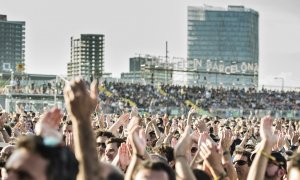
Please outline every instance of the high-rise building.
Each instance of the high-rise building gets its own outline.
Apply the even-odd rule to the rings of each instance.
[[[130,82],[143,82],[149,84],[172,84],[173,80],[173,72],[172,65],[170,62],[166,62],[165,57],[159,57],[147,55],[138,55],[140,56],[133,57],[129,59],[129,68],[130,72],[128,73],[121,73],[121,79]]]
[[[68,63],[68,76],[69,78],[73,78],[77,76],[80,76],[87,80],[89,80],[93,78],[98,78],[102,77],[104,70],[104,35],[100,34],[82,34],[81,33],[80,38],[77,38],[71,37],[71,62]]]
[[[259,26],[258,21],[259,16],[258,12],[244,7],[245,6],[228,6],[228,8],[220,8],[208,6],[202,7],[196,7],[190,6],[188,9],[188,60],[198,62],[194,73],[190,73],[189,78],[189,84],[198,84],[214,86],[226,86],[253,87],[257,87],[258,83],[259,42],[259,37],[258,30]]]
[[[8,21],[6,15],[0,15],[0,71],[1,73],[10,71],[14,72],[19,70],[24,71],[25,53],[25,22],[21,21]],[[22,66],[21,70],[19,67],[21,67]]]

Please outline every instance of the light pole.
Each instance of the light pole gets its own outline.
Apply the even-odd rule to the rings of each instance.
[[[277,80],[281,80],[281,88],[283,92],[284,89],[284,78],[282,77],[276,77],[273,79]]]

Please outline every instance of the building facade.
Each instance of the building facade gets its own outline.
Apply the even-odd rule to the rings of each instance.
[[[188,9],[188,60],[198,62],[194,73],[190,73],[188,77],[189,84],[197,84],[214,86],[245,87],[258,87],[258,82],[259,47],[259,26],[258,21],[259,15],[257,11],[240,6],[228,6],[228,8],[219,8],[207,6],[203,7],[194,7],[190,6]]]
[[[130,72],[128,73],[121,73],[121,78],[123,81],[130,82],[142,83],[151,84],[172,84],[173,78],[173,70],[172,68],[173,66],[165,61],[165,57],[159,57],[147,55],[146,55],[139,56],[130,58],[129,61],[129,68]]]
[[[69,78],[73,78],[77,76],[81,76],[83,78],[87,80],[90,80],[94,78],[101,78],[103,74],[104,70],[104,35],[100,34],[81,34],[79,38],[77,38],[71,37],[71,60],[68,64],[68,76]]]
[[[23,66],[22,67],[21,71],[24,71],[25,55],[25,22],[21,21],[8,21],[6,15],[0,15],[0,71],[1,73],[10,72],[15,72],[19,70],[18,66],[19,67]]]

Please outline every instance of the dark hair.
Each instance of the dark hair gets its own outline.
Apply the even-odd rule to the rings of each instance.
[[[250,156],[251,158],[251,153],[249,151],[243,150],[235,150],[234,153],[234,155],[240,154],[238,155],[245,156],[247,158],[248,166],[251,166],[252,162]]]
[[[143,169],[147,169],[155,171],[163,171],[167,173],[168,177],[169,180],[175,180],[176,178],[175,173],[171,167],[167,164],[162,162],[154,161],[146,160],[148,161],[145,161],[141,164],[140,164],[135,173],[135,175],[136,175],[138,171]]]
[[[127,142],[125,140],[120,138],[112,137],[113,138],[109,138],[106,142],[106,144],[108,144],[117,143],[117,147],[120,147],[122,143],[123,143]]]
[[[9,136],[11,137],[12,133],[12,130],[10,126],[8,125],[4,125],[4,127]]]
[[[102,137],[103,136],[109,138],[115,137],[111,132],[100,129],[98,129],[98,131],[97,129],[95,133],[96,137],[97,138],[101,136]]]
[[[170,162],[174,160],[174,149],[172,147],[164,145],[162,145],[156,148],[154,148],[154,152],[164,156],[166,157],[168,162]]]
[[[48,180],[64,179],[65,180],[76,180],[76,177],[79,169],[78,168],[78,162],[75,157],[74,153],[68,148],[64,146],[57,146],[53,147],[44,145],[42,137],[33,135],[28,135],[30,136],[25,136],[21,137],[17,143],[17,149],[24,148],[31,153],[35,153],[38,154],[45,159],[49,161],[49,163],[46,170],[46,175]]]
[[[72,125],[72,121],[70,120],[68,120],[64,122],[64,125]]]
[[[193,169],[193,173],[196,179],[199,180],[210,180],[210,179],[209,175],[202,170],[198,169]]]
[[[120,174],[122,173],[116,172],[112,172],[110,173],[109,173],[106,179],[107,180],[124,180],[124,175]]]

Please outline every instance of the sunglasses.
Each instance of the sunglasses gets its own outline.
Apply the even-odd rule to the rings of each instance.
[[[196,153],[198,149],[197,147],[192,147],[191,149],[191,153]]]
[[[97,147],[101,147],[105,149],[106,148],[106,144],[104,143],[97,143]]]
[[[236,160],[238,161],[234,161],[233,164],[238,164],[236,165],[242,166],[248,163],[246,162],[248,161],[240,160]]]

